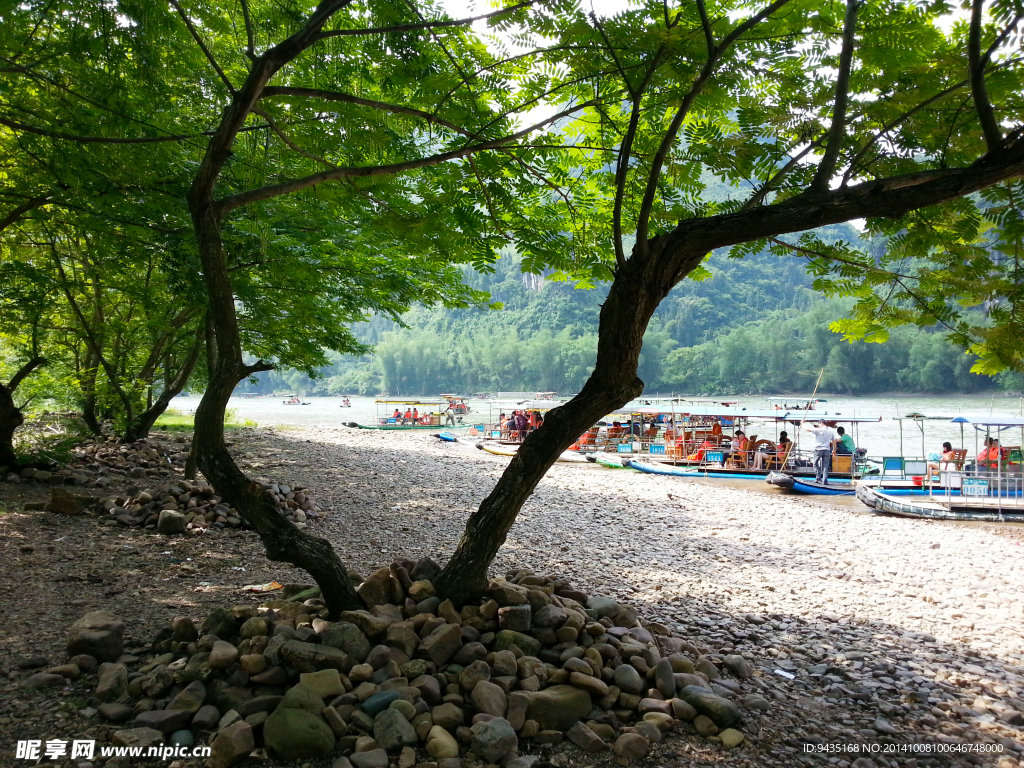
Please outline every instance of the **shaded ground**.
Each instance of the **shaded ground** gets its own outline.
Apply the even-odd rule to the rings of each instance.
[[[1024,606],[1021,602],[1021,534],[992,526],[928,524],[698,482],[578,465],[556,465],[524,510],[494,568],[520,566],[568,576],[581,588],[631,601],[647,619],[672,625],[710,652],[740,652],[761,670],[740,692],[762,692],[774,703],[766,714],[748,713],[747,744],[729,752],[692,732],[676,732],[652,751],[643,765],[991,765],[1016,766],[1022,757]],[[31,673],[17,668],[17,661],[36,655],[63,661],[63,633],[86,610],[108,608],[127,620],[129,645],[144,643],[175,615],[201,617],[213,606],[256,602],[239,588],[251,583],[308,581],[300,571],[266,561],[255,534],[235,532],[184,538],[100,527],[94,519],[19,512],[25,501],[45,500],[48,488],[0,484],[0,557],[7,579],[0,592],[0,712],[0,764],[28,764],[12,758],[18,738],[102,737],[103,726],[80,714],[90,696],[87,678],[58,693],[25,691],[17,682]],[[320,505],[334,512],[318,529],[330,538],[347,563],[364,574],[398,556],[446,558],[459,539],[465,519],[500,474],[506,460],[461,446],[442,445],[427,436],[332,430],[243,431],[232,436],[253,476],[310,485]],[[556,765],[604,765],[611,756],[593,758],[563,746],[547,756]],[[966,753],[964,744],[986,744],[987,753]]]

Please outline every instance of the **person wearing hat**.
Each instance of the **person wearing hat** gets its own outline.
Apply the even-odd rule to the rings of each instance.
[[[841,439],[839,435],[822,421],[816,421],[807,428],[814,437],[815,442],[814,453],[815,479],[817,483],[828,484],[828,474],[831,467],[832,446]]]

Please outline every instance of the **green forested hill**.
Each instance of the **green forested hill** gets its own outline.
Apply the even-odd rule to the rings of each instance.
[[[813,288],[800,259],[763,254],[738,260],[714,253],[706,264],[713,277],[700,282],[685,281],[664,301],[646,335],[639,373],[649,392],[740,394],[797,391],[812,387],[821,367],[826,369],[821,389],[832,392],[969,392],[993,386],[991,379],[969,373],[973,361],[934,331],[900,328],[886,344],[848,343],[827,328],[830,321],[845,316],[845,303],[822,298]],[[382,316],[356,327],[357,337],[376,348],[373,357],[339,359],[314,382],[300,372],[272,373],[247,391],[302,390],[324,394],[434,394],[441,391],[478,392],[549,390],[565,393],[578,391],[589,374],[596,348],[596,329],[604,288],[577,289],[571,284],[521,274],[519,259],[510,254],[498,261],[492,274],[468,272],[465,280],[503,305],[501,310],[413,310],[405,316],[405,329]],[[828,235],[849,240],[857,237],[853,229],[837,228]]]

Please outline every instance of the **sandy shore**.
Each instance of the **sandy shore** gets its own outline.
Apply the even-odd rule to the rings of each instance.
[[[860,509],[721,485],[575,464],[556,464],[520,515],[496,561],[495,572],[518,567],[566,575],[584,589],[631,601],[646,618],[671,624],[713,650],[733,648],[758,657],[777,700],[802,704],[785,715],[807,737],[852,742],[873,731],[878,716],[890,719],[903,742],[980,734],[1007,739],[1005,757],[1024,754],[1021,726],[1024,695],[1024,530],[990,525],[935,523],[875,515]],[[508,460],[421,434],[381,433],[343,429],[284,431],[290,449],[276,459],[334,512],[320,528],[352,566],[364,573],[398,555],[444,558],[454,549],[468,515],[491,488]],[[774,670],[797,675],[792,683]],[[998,764],[990,754],[978,764]],[[325,471],[336,479],[324,484]]]
[[[1024,531],[995,526],[934,523],[875,516],[865,511],[699,481],[560,463],[547,475],[520,516],[493,566],[496,573],[519,566],[568,577],[582,589],[629,601],[645,619],[670,624],[709,652],[743,653],[759,670],[749,689],[768,696],[774,708],[748,723],[749,747],[727,758],[692,733],[674,735],[665,748],[683,765],[774,765],[903,766],[984,765],[1017,766],[1024,754]],[[0,690],[0,724],[23,739],[73,707],[45,705],[44,693],[18,690],[18,659],[37,652],[60,663],[62,630],[82,611],[103,607],[134,616],[130,634],[141,643],[174,615],[252,599],[238,591],[246,583],[309,581],[300,571],[264,560],[257,537],[241,532],[169,538],[134,530],[104,530],[92,518],[68,518],[37,512],[0,515],[0,556],[18,572],[17,583],[2,588],[5,621],[0,626],[0,671],[10,679]],[[400,556],[446,559],[459,540],[466,518],[495,483],[508,460],[421,434],[291,428],[243,430],[232,435],[238,459],[254,477],[309,486],[329,517],[311,528],[330,539],[346,564],[364,575]],[[931,744],[914,752],[826,752],[827,744]],[[45,489],[0,485],[0,508],[43,496]],[[950,752],[947,744],[985,743],[984,752]],[[571,758],[576,765],[605,763],[577,752]]]

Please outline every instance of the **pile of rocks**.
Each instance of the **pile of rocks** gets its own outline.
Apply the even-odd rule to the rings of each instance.
[[[741,702],[753,719],[771,707],[766,699],[743,688],[757,684],[757,673],[746,657],[708,655],[658,624],[642,625],[633,609],[606,597],[585,595],[563,580],[520,571],[491,582],[481,602],[458,609],[437,597],[431,582],[440,568],[427,557],[419,562],[400,560],[366,578],[356,589],[368,609],[344,612],[336,622],[326,621],[323,601],[294,586],[290,598],[211,612],[197,629],[191,618],[179,617],[154,641],[150,658],[117,659],[120,630],[114,617],[91,614],[72,629],[67,653],[89,653],[103,661],[92,705],[107,722],[127,727],[111,731],[110,741],[123,746],[190,745],[203,738],[212,746],[209,768],[224,768],[261,748],[282,760],[313,759],[335,754],[334,768],[386,768],[392,761],[405,768],[418,763],[444,768],[500,763],[507,768],[529,768],[537,758],[519,752],[550,747],[567,739],[586,752],[612,751],[622,764],[645,756],[668,730],[684,722],[723,749],[743,744]],[[83,623],[90,627],[92,645],[82,642]]]
[[[148,488],[129,496],[106,497],[99,501],[99,507],[106,516],[102,523],[112,526],[140,527],[166,534],[176,534],[188,531],[198,533],[210,527],[225,528],[235,528],[246,525],[241,513],[223,502],[211,486],[200,480],[195,481],[177,480],[173,484]]]
[[[286,518],[300,528],[304,528],[309,521],[315,521],[323,516],[323,512],[313,499],[309,488],[299,486],[295,487],[274,483],[261,483],[271,499]]]
[[[32,483],[44,485],[70,485],[102,489],[122,480],[168,477],[181,472],[187,460],[190,446],[183,436],[164,439],[151,438],[131,443],[124,443],[113,437],[99,437],[85,440],[75,448],[73,460],[66,466],[44,470],[28,466],[16,472],[6,467],[0,467],[0,476],[10,483]]]
[[[190,481],[181,479],[171,484],[142,490],[130,496],[108,497],[100,500],[99,506],[106,517],[104,525],[121,525],[127,527],[140,527],[168,534],[191,532],[199,533],[211,527],[222,528],[251,527],[240,512],[223,501],[209,484],[202,480]],[[309,520],[320,518],[319,509],[305,488],[292,489],[283,485],[264,483],[266,493],[284,517],[303,529]]]

